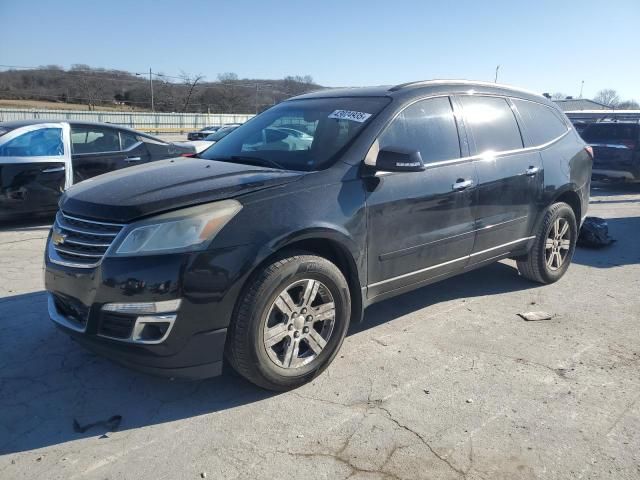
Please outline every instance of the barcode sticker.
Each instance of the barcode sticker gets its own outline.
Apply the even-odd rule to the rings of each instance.
[[[330,114],[328,118],[349,120],[361,123],[365,122],[372,114],[362,112],[345,110],[336,110]]]

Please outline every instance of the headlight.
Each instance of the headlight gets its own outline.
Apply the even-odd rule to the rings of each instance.
[[[133,225],[115,251],[115,256],[131,256],[201,250],[205,249],[225,225],[242,209],[242,205],[236,200],[225,200],[209,204],[180,210],[161,215]]]

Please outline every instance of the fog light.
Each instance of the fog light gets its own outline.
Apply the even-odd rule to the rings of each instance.
[[[181,299],[177,299],[173,300],[170,300],[158,302],[147,302],[125,303],[111,303],[103,305],[102,310],[105,311],[115,312],[125,314],[147,314],[170,313],[177,312],[181,304]]]
[[[130,341],[134,343],[153,344],[161,343],[167,338],[176,319],[176,315],[158,315],[156,316],[150,316],[138,317],[135,324]]]

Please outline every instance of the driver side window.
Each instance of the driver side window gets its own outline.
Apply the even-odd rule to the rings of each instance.
[[[409,106],[398,115],[379,137],[378,142],[379,149],[393,149],[393,147],[420,151],[424,164],[447,160],[461,158],[461,150],[456,122],[451,104],[448,97],[438,97],[419,101]]]

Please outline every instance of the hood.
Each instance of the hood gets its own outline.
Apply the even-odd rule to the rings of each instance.
[[[173,142],[173,144],[189,150],[199,154],[200,153],[205,150],[216,142],[212,141],[200,140],[195,140],[193,141],[177,142]]]
[[[191,158],[180,157],[122,169],[81,182],[67,190],[60,203],[61,208],[68,214],[94,219],[122,223],[127,223],[138,218],[180,208],[233,197],[263,189],[292,182],[302,177],[304,172],[280,170],[263,167]]]

